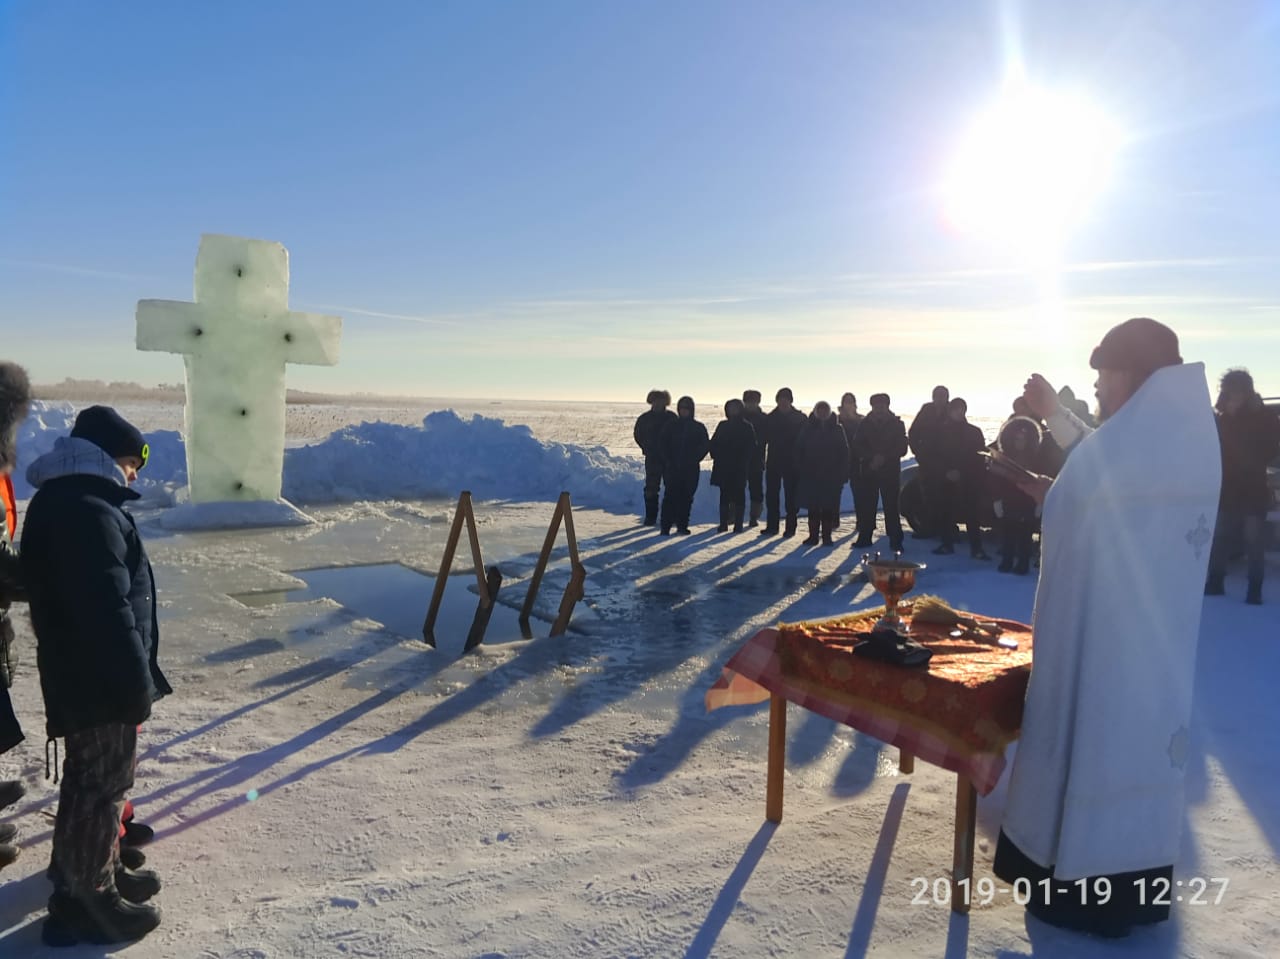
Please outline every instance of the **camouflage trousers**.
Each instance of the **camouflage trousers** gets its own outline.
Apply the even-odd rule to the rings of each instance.
[[[126,792],[133,786],[136,762],[137,728],[130,724],[106,724],[68,735],[66,739],[60,798],[54,829],[52,855],[49,875],[57,891],[79,896],[114,887],[114,876],[119,863],[119,830]]]

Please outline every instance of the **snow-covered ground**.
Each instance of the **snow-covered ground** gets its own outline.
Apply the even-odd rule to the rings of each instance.
[[[665,539],[638,525],[639,463],[599,439],[618,427],[563,409],[557,430],[438,414],[421,427],[422,410],[377,426],[356,427],[367,411],[328,411],[339,436],[288,453],[285,483],[316,523],[287,529],[182,533],[164,531],[155,504],[137,510],[160,585],[163,663],[175,688],[144,729],[135,798],[140,816],[160,831],[147,856],[163,877],[161,928],[123,953],[135,957],[473,957],[1054,956],[1274,956],[1280,936],[1280,720],[1273,680],[1280,672],[1280,573],[1272,554],[1266,606],[1245,607],[1240,575],[1229,578],[1229,596],[1205,601],[1186,837],[1176,876],[1229,879],[1220,905],[1175,906],[1173,921],[1116,943],[1093,940],[1043,927],[1005,896],[960,918],[941,905],[912,905],[913,879],[945,876],[951,857],[954,776],[924,764],[902,777],[893,749],[792,707],[784,822],[775,829],[763,820],[767,707],[704,710],[704,694],[730,655],[759,626],[832,614],[875,602],[857,573],[848,515],[833,549],[713,531],[714,491],[700,488],[694,536]],[[30,791],[12,817],[24,827],[22,858],[0,876],[0,956],[102,956],[102,948],[44,950],[38,942],[55,786],[45,780],[42,715],[31,634],[19,616],[22,663],[13,692],[29,741],[0,759],[0,775],[22,775]],[[475,599],[473,577],[451,577],[433,651],[418,638],[459,489],[473,489],[485,563],[497,563],[506,577],[484,647],[460,654]],[[547,637],[568,574],[563,535],[539,595],[533,640],[523,640],[515,621],[560,488],[572,492],[587,587],[567,636]],[[1029,618],[1035,583],[959,557],[929,557],[920,588],[995,616]],[[1004,800],[1003,786],[980,801],[975,877],[987,876]],[[153,441],[151,504],[165,503],[179,444]],[[52,437],[33,428],[20,446],[23,465]],[[147,430],[167,426],[133,414]],[[464,539],[458,570],[470,564]]]

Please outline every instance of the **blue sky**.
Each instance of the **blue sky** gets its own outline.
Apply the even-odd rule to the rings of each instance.
[[[801,402],[886,390],[909,412],[937,381],[978,403],[1005,403],[1033,368],[1089,394],[1088,352],[1107,327],[1132,315],[1152,315],[1178,330],[1186,359],[1203,359],[1214,377],[1231,364],[1249,364],[1263,392],[1280,395],[1280,5],[1272,2],[861,2],[857,3],[335,2],[0,2],[0,332],[39,382],[79,378],[180,381],[180,358],[134,350],[134,306],[140,298],[190,299],[194,257],[202,232],[280,240],[290,250],[293,308],[344,316],[342,359],[336,368],[291,367],[288,382],[303,389],[448,396],[639,400],[654,385],[716,405],[745,388],[792,386]],[[965,130],[1016,73],[1037,88],[1072,91],[1110,116],[1124,135],[1107,180],[1045,257],[1015,236],[972,236],[948,225],[940,187]]]

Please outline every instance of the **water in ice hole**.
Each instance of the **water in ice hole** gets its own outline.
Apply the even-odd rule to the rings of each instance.
[[[357,616],[374,620],[393,632],[406,637],[421,639],[423,626],[437,578],[396,563],[374,564],[289,571],[308,585],[302,589],[247,592],[231,596],[246,606],[257,607],[330,598]],[[434,628],[438,646],[443,649],[464,643],[479,603],[474,571],[451,573],[445,588]],[[485,643],[511,642],[525,638],[518,622],[519,612],[502,601],[512,602],[511,597],[501,596],[496,605],[485,633]],[[533,620],[534,634],[539,633],[537,620]]]

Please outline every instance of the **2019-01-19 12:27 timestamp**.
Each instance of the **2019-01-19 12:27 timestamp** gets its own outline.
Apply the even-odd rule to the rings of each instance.
[[[977,880],[962,879],[954,883],[955,893],[968,905],[987,905],[1002,898],[1024,906],[1033,901],[1047,905],[1066,900],[1084,905],[1105,905],[1115,892],[1112,881],[1105,877],[1067,881],[1047,878],[1036,882],[1021,878],[1007,886],[987,876]],[[1136,879],[1133,883],[1140,905],[1171,905],[1175,903],[1196,906],[1221,905],[1230,880],[1224,877],[1173,879],[1157,877],[1153,879]],[[941,877],[931,880],[924,877],[916,877],[910,880],[913,893],[911,905],[951,905],[953,884],[949,878]]]

